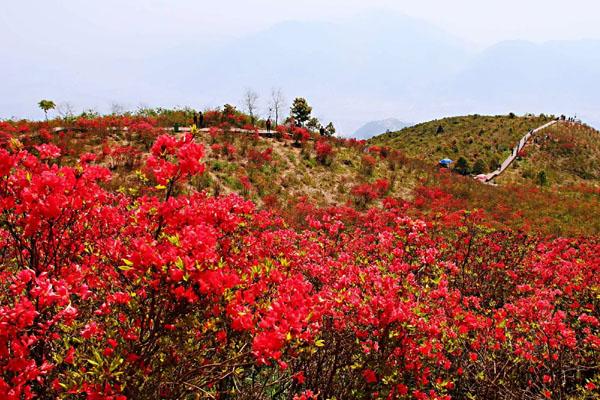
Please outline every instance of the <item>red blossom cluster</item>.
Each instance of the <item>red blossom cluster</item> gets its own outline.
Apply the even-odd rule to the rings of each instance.
[[[377,160],[372,156],[369,154],[364,154],[361,158],[361,168],[363,172],[364,173],[368,175],[372,174],[376,164],[377,164]]]
[[[180,140],[168,135],[161,135],[157,139],[151,149],[151,154],[146,163],[146,168],[154,177],[158,183],[162,185],[171,184],[180,179],[184,179],[197,174],[201,174],[204,170],[204,165],[200,161],[204,155],[204,151],[203,146],[194,143],[191,135],[186,135]]]
[[[259,167],[265,164],[269,164],[272,160],[273,148],[270,147],[262,151],[256,150],[253,148],[248,151],[247,157],[250,162]]]
[[[237,150],[235,146],[230,143],[227,142],[223,143],[215,143],[211,145],[211,149],[214,154],[221,155],[229,159],[230,160],[234,159],[236,154],[237,154]]]
[[[484,226],[476,214],[461,212],[442,222],[408,217],[403,203],[386,198],[383,207],[359,211],[351,207],[317,208],[300,198],[295,209],[297,220],[288,220],[274,211],[260,210],[239,196],[211,197],[188,186],[188,179],[203,172],[203,148],[190,137],[158,136],[145,163],[147,190],[137,197],[105,189],[111,172],[94,164],[94,155],[84,155],[73,165],[61,165],[60,149],[49,144],[30,148],[2,145],[0,157],[0,399],[63,398],[115,399],[209,397],[269,398],[448,399],[470,393],[477,398],[533,398],[542,396],[597,395],[600,345],[598,290],[600,286],[600,243],[594,239],[546,239]],[[390,183],[380,180],[360,190],[367,195],[384,196]]]
[[[322,164],[327,164],[331,161],[331,157],[333,154],[333,149],[331,143],[326,140],[322,139],[315,142],[316,160]]]
[[[382,197],[389,192],[390,188],[390,184],[387,180],[383,179],[379,179],[372,183],[366,183],[360,184],[352,188],[351,193],[354,197],[356,205],[361,207],[365,206],[373,200],[377,199]]]
[[[310,132],[306,129],[302,127],[291,126],[289,129],[290,131],[290,135],[295,142],[297,144],[301,144],[307,141],[311,138]]]

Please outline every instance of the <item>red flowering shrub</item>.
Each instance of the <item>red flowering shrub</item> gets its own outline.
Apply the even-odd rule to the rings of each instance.
[[[301,146],[302,144],[310,139],[310,133],[307,129],[300,127],[292,127],[291,130],[291,136],[296,146]]]
[[[367,205],[373,200],[380,198],[387,194],[390,188],[390,185],[388,181],[384,179],[380,179],[371,184],[369,183],[360,184],[352,188],[351,193],[354,198],[355,205],[360,208],[363,208]]]
[[[236,153],[237,155],[237,150],[233,144],[227,142],[222,144],[218,143],[211,145],[211,149],[214,154],[218,155],[222,155],[230,160],[234,160]]]
[[[128,132],[138,137],[140,141],[144,144],[146,150],[150,149],[151,146],[159,135],[161,134],[162,130],[153,126],[150,122],[146,121],[138,121],[140,122],[135,122],[128,126]]]
[[[375,145],[368,147],[368,152],[374,154],[380,154],[381,150],[381,147],[376,145]]]
[[[390,183],[385,179],[377,179],[373,184],[373,185],[376,189],[380,197],[388,193],[390,189]]]
[[[272,148],[268,148],[261,152],[252,148],[248,152],[248,160],[257,167],[260,167],[271,162],[272,160],[272,154],[273,150]]]
[[[379,194],[376,188],[372,185],[368,183],[363,183],[365,184],[360,184],[352,188],[351,193],[354,198],[355,204],[359,207],[363,208],[373,200],[377,198]]]
[[[251,190],[252,189],[252,185],[250,181],[249,177],[244,175],[239,178],[239,180],[243,188],[244,194],[248,194]]]
[[[177,180],[186,178],[193,175],[200,174],[204,171],[204,166],[200,161],[204,154],[203,147],[195,143],[190,135],[186,135],[183,139],[179,140],[167,135],[163,135],[158,137],[151,149],[151,154],[146,163],[146,168],[160,185],[173,185]]]
[[[138,197],[107,190],[110,172],[94,164],[94,155],[84,155],[72,165],[62,165],[63,155],[49,145],[28,150],[18,146],[2,146],[0,155],[0,399],[57,398],[124,399],[209,397],[266,398],[397,398],[438,399],[463,398],[467,392],[478,398],[530,398],[597,395],[600,343],[598,292],[600,285],[600,245],[595,238],[547,239],[483,225],[480,213],[458,212],[428,220],[408,217],[405,203],[387,198],[381,207],[360,212],[347,206],[320,209],[299,197],[291,207],[294,219],[258,209],[238,196],[211,197],[193,190],[186,179],[203,172],[203,148],[187,135],[180,139],[165,135],[157,137],[144,168],[150,178]],[[390,186],[384,180],[356,189],[368,197],[382,197]],[[443,198],[444,193],[431,193],[429,199]]]
[[[318,140],[315,144],[316,158],[318,162],[324,165],[328,165],[331,163],[331,159],[333,152],[332,145],[328,141],[324,140]]]
[[[275,130],[274,135],[274,136],[277,140],[281,140],[288,139],[289,135],[288,132],[288,128],[284,125],[278,125]]]
[[[124,167],[130,170],[138,166],[141,162],[141,152],[136,148],[132,146],[115,146],[114,148],[106,147],[103,151],[103,155],[108,158],[108,165],[111,170],[120,167]]]
[[[362,156],[361,161],[361,170],[364,174],[368,175],[372,175],[377,161],[374,157],[368,154],[366,154]]]

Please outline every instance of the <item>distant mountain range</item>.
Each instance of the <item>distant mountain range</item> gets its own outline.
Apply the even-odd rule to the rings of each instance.
[[[36,105],[41,98],[50,98],[58,102],[69,100],[79,109],[91,105],[107,110],[112,102],[124,103],[134,108],[141,103],[151,106],[189,105],[196,107],[221,105],[227,102],[240,104],[245,88],[252,88],[260,94],[261,114],[269,112],[267,103],[271,87],[282,87],[289,104],[295,96],[307,97],[320,120],[334,122],[340,133],[347,135],[357,129],[366,121],[377,120],[383,115],[401,115],[412,121],[467,114],[548,113],[574,115],[600,127],[600,40],[556,41],[539,44],[522,41],[506,41],[480,51],[426,22],[382,10],[337,23],[291,21],[231,41],[216,41],[207,47],[207,38],[186,38],[169,47],[158,44],[152,53],[132,50],[128,56],[106,52],[100,57],[93,56],[91,50],[71,48],[58,52],[42,49],[7,58],[0,66],[0,76],[7,77],[0,82],[0,117],[21,116],[43,117]]]
[[[372,121],[367,123],[354,132],[353,137],[359,139],[368,139],[374,136],[388,132],[394,132],[413,125],[414,124],[403,122],[395,118],[389,118],[384,120]]]

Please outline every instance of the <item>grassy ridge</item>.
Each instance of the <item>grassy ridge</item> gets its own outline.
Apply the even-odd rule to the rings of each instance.
[[[523,150],[522,155],[516,163],[499,179],[499,183],[519,182],[525,180],[536,182],[539,172],[544,172],[548,185],[576,185],[582,183],[596,185],[600,184],[600,133],[594,129],[584,125],[576,124],[560,123],[552,126],[536,135]]]
[[[463,157],[472,165],[478,160],[482,160],[485,167],[484,172],[490,172],[496,169],[497,164],[501,162],[510,155],[511,150],[522,136],[526,134],[529,130],[540,126],[549,121],[550,117],[542,116],[519,117],[510,115],[506,116],[489,116],[471,115],[440,119],[423,123],[395,132],[387,133],[371,139],[370,143],[399,149],[409,156],[426,160],[433,163],[447,157],[456,161],[459,157]]]

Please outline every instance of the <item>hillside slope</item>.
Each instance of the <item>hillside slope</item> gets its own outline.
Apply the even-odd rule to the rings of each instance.
[[[461,157],[465,157],[473,174],[491,172],[510,155],[512,150],[519,141],[529,130],[543,125],[552,119],[544,116],[472,116],[453,117],[424,123],[395,132],[385,134],[372,138],[369,143],[400,150],[407,155],[434,164],[445,157],[456,161]],[[495,182],[502,184],[533,184],[566,186],[576,184],[582,184],[596,186],[600,185],[600,133],[589,126],[563,121],[534,134],[515,161]],[[483,171],[477,171],[473,168],[477,162]]]
[[[511,150],[522,136],[528,131],[547,122],[551,119],[544,116],[535,117],[497,116],[491,116],[469,115],[471,116],[452,117],[423,123],[395,132],[384,134],[371,139],[368,143],[399,149],[409,156],[425,160],[433,164],[444,158],[449,158],[455,161],[462,156],[472,165],[479,160],[483,161],[485,167],[483,172],[490,172],[496,169],[498,164],[510,155]]]
[[[530,179],[539,184],[539,174],[544,173],[547,185],[561,185],[587,183],[600,184],[600,132],[594,129],[584,125],[568,123],[561,123],[553,126],[534,136],[523,150],[518,160],[500,178],[498,182],[502,183],[522,181],[524,179]]]
[[[435,149],[436,143],[417,140],[412,147],[403,148],[397,145],[400,134],[383,135],[369,142],[352,139],[321,138],[317,135],[300,135],[291,128],[284,128],[274,138],[263,137],[252,131],[240,132],[231,131],[225,126],[214,126],[208,131],[197,132],[194,141],[203,144],[205,172],[191,181],[193,187],[213,195],[237,193],[253,201],[261,208],[282,210],[293,218],[303,218],[297,207],[302,204],[314,206],[350,205],[359,209],[382,205],[387,197],[405,203],[408,214],[440,216],[451,215],[462,210],[483,210],[487,221],[501,226],[528,227],[545,233],[564,235],[598,234],[600,230],[600,191],[593,180],[573,180],[577,185],[557,185],[552,166],[533,166],[534,170],[546,168],[550,184],[540,187],[534,179],[522,179],[523,160],[514,163],[496,188],[438,167],[436,156],[419,157],[418,145]],[[61,150],[60,164],[73,164],[82,153],[95,154],[95,163],[110,168],[113,178],[105,184],[113,190],[134,194],[148,183],[145,164],[152,144],[159,135],[174,135],[138,116],[127,121],[126,129],[123,121],[106,118],[76,121],[69,130],[56,135],[49,134],[47,123],[0,123],[0,140],[15,148],[25,147],[37,155],[41,143],[56,144]],[[484,126],[510,148],[510,129],[521,131],[539,123],[543,118],[475,117],[459,117],[443,120],[446,132],[469,133]],[[584,143],[589,152],[574,158],[566,154],[560,164],[556,164],[557,172],[571,174],[569,168],[579,165],[577,161],[597,152],[597,147]],[[451,135],[426,132],[441,124],[439,120],[419,126],[430,137],[437,135],[451,143]],[[591,158],[582,171],[596,175],[596,165]],[[540,149],[543,161],[556,150],[552,147]],[[560,124],[566,136],[574,132],[570,126]],[[475,150],[463,145],[464,155]],[[390,143],[395,149],[373,143]],[[597,133],[581,128],[589,136]],[[471,131],[459,129],[470,125]],[[64,120],[49,123],[63,124]],[[476,126],[473,121],[485,122]],[[192,188],[180,187],[185,192]],[[545,146],[557,145],[553,141]],[[122,123],[115,129],[114,123]],[[582,132],[578,137],[586,137]]]

